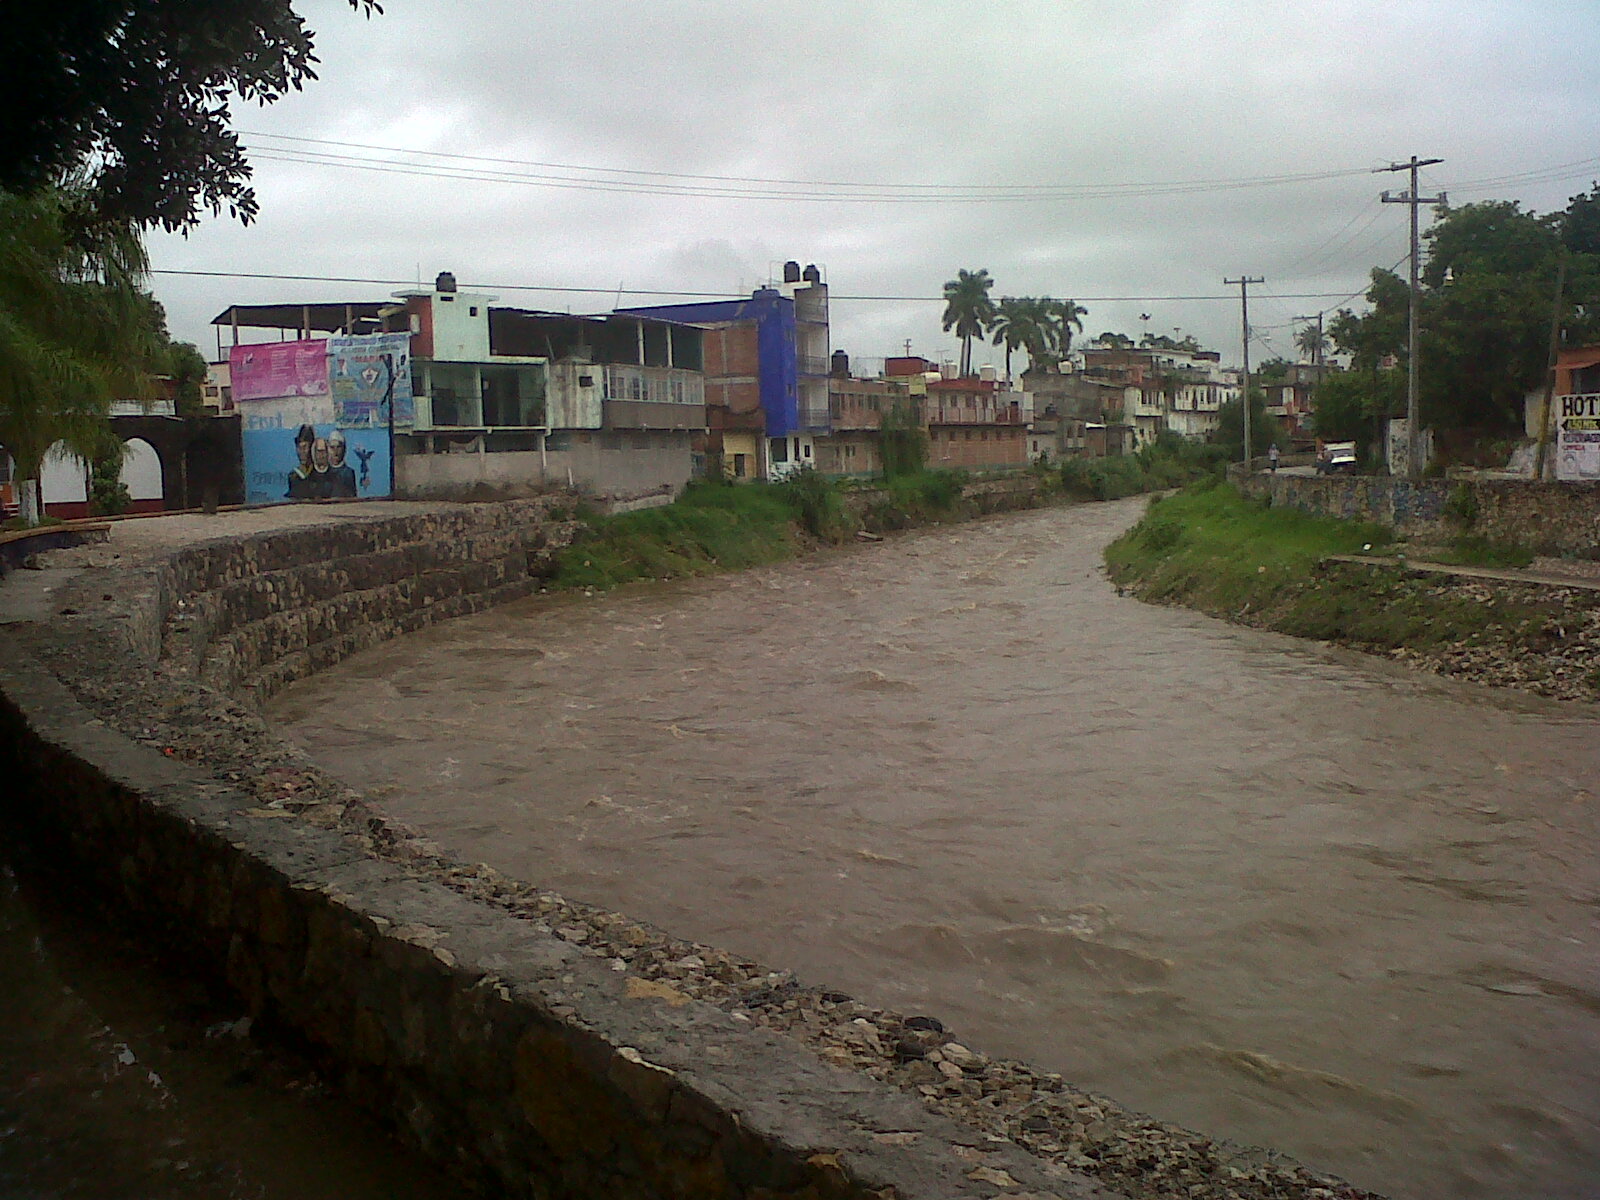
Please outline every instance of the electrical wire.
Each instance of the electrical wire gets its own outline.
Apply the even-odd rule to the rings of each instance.
[[[702,174],[608,167],[424,150],[240,130],[242,137],[289,145],[256,145],[251,153],[268,160],[385,171],[392,173],[591,190],[744,199],[827,200],[862,202],[954,202],[1124,198],[1234,190],[1330,180],[1367,174],[1365,167],[1301,173],[1199,180],[1085,184],[975,184],[826,181]],[[349,150],[373,152],[365,156],[334,152]],[[299,148],[326,146],[332,150]]]
[[[675,297],[694,299],[748,300],[748,294],[700,291],[537,284],[464,282],[459,285],[462,289],[501,292],[561,292],[581,294]],[[275,273],[220,271],[168,268],[152,268],[150,273],[184,277],[351,284],[415,288],[419,286],[416,280]],[[1189,295],[1116,295],[1075,297],[1077,301],[1099,303],[1132,302],[1144,303],[1218,301],[1238,300],[1235,294],[1193,294]],[[857,295],[830,293],[829,302],[946,302],[944,295]],[[1323,299],[1340,293],[1281,293],[1281,299]]]

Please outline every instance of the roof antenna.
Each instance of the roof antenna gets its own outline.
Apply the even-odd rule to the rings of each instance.
[[[617,291],[616,298],[614,305],[614,310],[620,308],[620,303],[622,298],[624,281],[620,279]]]

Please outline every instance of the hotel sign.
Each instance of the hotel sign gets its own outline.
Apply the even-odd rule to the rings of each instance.
[[[1554,415],[1556,427],[1556,477],[1561,480],[1582,481],[1600,481],[1600,393],[1558,396],[1554,398]]]

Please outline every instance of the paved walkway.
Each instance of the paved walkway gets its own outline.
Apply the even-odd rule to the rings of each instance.
[[[1497,568],[1432,562],[1388,556],[1364,555],[1331,555],[1327,560],[1377,566],[1398,567],[1407,570],[1485,580],[1600,591],[1600,574],[1567,572],[1557,567],[1546,569]],[[1588,567],[1596,564],[1580,564]]]

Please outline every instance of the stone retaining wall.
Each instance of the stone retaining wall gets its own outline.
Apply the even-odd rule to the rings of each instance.
[[[1373,521],[1390,526],[1403,537],[1450,539],[1465,532],[1524,545],[1544,555],[1600,559],[1600,484],[1543,482],[1531,480],[1431,479],[1415,483],[1404,479],[1370,476],[1323,477],[1260,473],[1247,475],[1237,466],[1229,469],[1229,478],[1247,495],[1268,499],[1275,506],[1293,507],[1319,515]]]
[[[159,650],[150,643],[157,630],[143,628],[136,647],[144,654],[157,652],[227,694],[263,701],[285,685],[379,642],[441,620],[478,611],[532,593],[553,568],[555,554],[571,541],[576,528],[561,501],[540,498],[439,510],[428,514],[303,528],[203,544],[180,551],[154,570],[151,602],[159,625]]]

